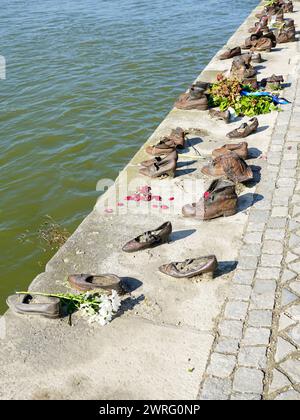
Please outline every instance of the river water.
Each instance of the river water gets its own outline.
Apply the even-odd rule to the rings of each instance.
[[[114,178],[153,131],[171,107],[176,98],[200,72],[210,59],[258,3],[258,0],[73,0],[1,0],[0,32],[1,38],[0,55],[6,58],[6,80],[0,80],[0,250],[0,313],[5,310],[5,298],[9,293],[26,288],[35,275],[42,271],[46,262],[55,253],[39,239],[38,230],[48,214],[71,233],[91,210],[96,199],[96,183],[101,178]]]

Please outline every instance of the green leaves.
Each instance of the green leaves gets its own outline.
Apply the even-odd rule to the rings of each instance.
[[[226,111],[229,107],[233,108],[238,116],[247,116],[252,117],[256,115],[266,114],[272,111],[280,111],[280,108],[273,103],[272,98],[264,96],[257,97],[251,96],[241,96],[240,93],[243,90],[250,92],[254,90],[249,86],[243,86],[237,79],[226,79],[220,74],[217,82],[213,84],[210,91],[209,106],[214,107],[219,107],[221,111]]]

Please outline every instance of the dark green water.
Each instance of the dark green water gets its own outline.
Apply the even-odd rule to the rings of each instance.
[[[97,197],[96,183],[101,177],[115,178],[120,170],[145,141],[171,107],[176,98],[200,72],[210,59],[257,4],[259,0],[150,0],[1,0],[0,32],[1,36],[0,54],[7,60],[7,79],[0,81],[0,194],[0,265],[1,271],[0,294],[0,311],[5,310],[5,296],[17,289],[24,289],[41,270],[54,251],[45,251],[36,232],[48,214],[71,232],[90,211]]]

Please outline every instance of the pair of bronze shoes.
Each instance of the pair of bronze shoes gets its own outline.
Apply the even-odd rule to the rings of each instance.
[[[207,95],[209,84],[204,82],[197,82],[191,86],[188,91],[180,96],[174,105],[177,109],[188,110],[201,110],[203,111],[208,109],[208,99]]]
[[[198,202],[197,202],[183,206],[182,211],[183,216],[200,220],[209,220],[223,216],[227,217],[236,214],[238,198],[235,188],[235,183],[227,179],[220,178],[213,181]]]
[[[192,259],[189,259],[182,262],[174,262],[160,266],[159,270],[163,273],[176,278],[188,278],[203,275],[207,275],[212,279],[218,264],[215,256],[209,256]],[[128,242],[122,248],[126,253],[131,253],[155,247],[164,243],[168,242],[170,236],[172,232],[172,226],[171,222],[167,222],[152,231],[148,231]]]
[[[111,274],[73,274],[68,277],[68,281],[72,288],[82,292],[86,292],[92,290],[97,291],[103,293],[109,293],[113,290],[117,291],[119,294],[123,294],[124,290],[121,279],[117,275]]]
[[[285,43],[292,42],[296,41],[296,32],[295,28],[282,28],[277,31],[276,36],[277,43],[280,44]]]
[[[255,68],[251,65],[252,55],[253,54],[244,54],[239,57],[237,57],[233,60],[232,65],[230,71],[230,77],[233,78],[237,79],[241,82],[243,82],[248,79],[255,78],[256,78],[257,72]]]
[[[60,299],[55,297],[41,296],[37,295],[33,295],[29,294],[14,294],[8,297],[6,301],[9,308],[14,312],[18,314],[25,315],[42,316],[40,317],[55,319],[60,317],[61,311],[61,306]]]
[[[282,75],[278,75],[273,74],[273,75],[267,78],[263,78],[260,82],[260,86],[264,88],[267,91],[271,91],[271,92],[275,90],[281,89],[281,85],[284,81],[284,79]]]
[[[164,274],[177,278],[190,278],[198,276],[206,277],[212,279],[216,270],[218,266],[218,263],[215,255],[210,255],[197,258],[191,258],[181,262],[172,262],[168,264],[165,264],[159,267],[159,271]]]
[[[241,126],[234,130],[226,134],[227,137],[233,139],[244,138],[257,131],[259,125],[258,120],[256,117],[251,118],[248,123],[245,123],[241,124]]]
[[[216,120],[224,121],[225,123],[229,123],[230,121],[230,113],[228,110],[224,111],[221,111],[213,108],[209,110],[209,113],[210,117]]]
[[[221,154],[213,159],[212,162],[202,168],[202,173],[209,176],[216,177],[226,176],[229,180],[235,183],[240,183],[248,181],[253,179],[253,173],[251,169],[247,164],[243,158],[239,156],[236,152],[228,150],[223,154]],[[230,148],[226,145],[222,147],[225,149]],[[243,146],[241,145],[240,149],[243,149]]]
[[[124,252],[131,253],[144,250],[158,246],[169,241],[169,238],[172,232],[172,225],[169,221],[164,223],[156,229],[144,232],[144,233],[129,241],[124,245],[122,249]]]
[[[246,39],[244,45],[241,47],[244,49],[251,49],[251,51],[265,51],[270,52],[272,48],[276,48],[277,42],[276,37],[272,31],[265,32],[262,30],[250,36],[250,37]]]
[[[224,60],[229,59],[234,57],[239,56],[242,54],[241,49],[240,47],[235,47],[233,48],[228,50],[221,54],[219,57],[220,60]]]
[[[153,178],[157,178],[174,177],[175,175],[178,157],[178,149],[185,149],[185,134],[184,130],[178,127],[178,128],[172,130],[170,135],[165,137],[159,141],[156,145],[147,147],[146,150],[147,153],[155,157],[151,159],[143,161],[140,165],[144,167],[138,171],[143,175]]]
[[[29,294],[14,294],[8,297],[6,302],[9,308],[15,313],[23,315],[40,316],[46,318],[55,319],[60,317],[62,313],[61,302],[59,298],[50,296],[33,295]],[[120,294],[124,294],[124,289],[121,280],[118,276],[111,274],[94,275],[90,274],[73,274],[68,277],[68,281],[72,288],[78,291],[83,292],[91,291],[91,290],[103,293],[111,293],[112,290],[116,290]]]

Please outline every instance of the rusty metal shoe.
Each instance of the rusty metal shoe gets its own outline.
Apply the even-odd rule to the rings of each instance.
[[[185,261],[179,262],[174,262],[160,266],[159,271],[167,275],[177,278],[190,278],[198,276],[207,277],[213,280],[214,274],[218,266],[218,263],[215,255],[210,255],[197,258],[186,259]]]
[[[240,142],[242,143],[234,144],[226,144],[220,148],[213,150],[212,155],[214,158],[229,152],[234,152],[240,157],[243,159],[247,159],[248,155],[248,143],[246,142]]]
[[[236,47],[231,49],[230,49],[226,51],[222,54],[219,57],[220,60],[224,60],[232,58],[236,56],[240,56],[241,54],[241,49],[240,47]]]
[[[169,136],[164,137],[155,145],[146,147],[146,152],[151,155],[156,156],[166,155],[172,152],[177,149],[185,149],[185,133],[183,129],[178,127],[172,130]]]
[[[28,315],[36,315],[41,316],[47,318],[58,318],[60,315],[60,299],[55,297],[41,296],[37,295],[25,294],[13,294],[7,298],[6,302],[10,309],[14,312],[19,314]]]
[[[253,45],[253,43],[259,40],[263,36],[263,32],[261,31],[260,31],[256,33],[251,35],[250,37],[246,38],[245,42],[244,43],[241,48],[244,49],[250,49]]]
[[[289,29],[287,30],[281,30],[276,39],[277,39],[278,44],[292,42],[296,41],[296,31],[293,29]]]
[[[271,39],[267,37],[263,37],[259,39],[252,42],[251,51],[262,51],[271,52],[271,50],[273,47],[273,43]]]
[[[227,137],[232,138],[244,138],[248,136],[256,131],[258,127],[258,121],[256,117],[250,119],[248,123],[244,123],[238,128],[226,134]]]
[[[294,11],[294,6],[292,1],[288,1],[288,2],[282,5],[282,9],[284,13],[293,13]]]
[[[263,62],[264,60],[262,58],[261,54],[257,52],[253,52],[252,54],[252,58],[251,59],[253,63],[257,63],[258,64]]]
[[[113,274],[102,274],[98,275],[88,274],[73,274],[68,277],[68,281],[72,288],[79,291],[84,291],[95,290],[100,291],[105,293],[109,293],[113,290],[115,290],[119,293],[123,293],[123,289],[121,283],[121,279],[117,276]]]
[[[272,91],[277,90],[281,88],[281,83],[285,82],[284,81],[284,79],[282,75],[276,76],[278,75],[273,74],[273,75],[267,78],[262,79],[260,83],[261,87],[262,87],[269,91],[269,90]]]
[[[170,236],[172,232],[172,226],[171,222],[166,222],[160,226],[156,229],[148,231],[128,242],[123,246],[122,250],[125,252],[130,253],[139,251],[154,247],[162,244],[168,242]]]
[[[235,190],[235,184],[229,180],[223,179],[218,179],[213,181],[208,189],[197,203],[188,204],[182,207],[182,212],[183,216],[202,220],[208,220],[223,216],[227,217],[233,215],[237,212],[237,205],[238,197]]]
[[[144,167],[138,171],[140,174],[151,178],[158,178],[163,179],[167,177],[173,178],[175,175],[176,170],[177,162],[175,159],[171,160],[167,159],[165,159],[159,163],[155,163],[150,166]]]
[[[210,117],[214,119],[224,121],[225,123],[229,123],[230,121],[230,113],[227,109],[227,111],[222,111],[214,109],[210,109],[209,112]]]
[[[261,38],[265,38],[270,39],[272,44],[271,48],[275,48],[277,44],[277,42],[276,37],[273,31],[263,32],[263,37]]]
[[[167,160],[178,160],[178,154],[176,150],[174,150],[174,151],[164,156],[158,156],[152,159],[146,160],[140,163],[140,165],[144,167],[148,167],[154,164],[154,163],[158,163],[157,164],[165,162]]]
[[[256,76],[257,72],[250,63],[251,63],[251,54],[244,54],[234,59],[230,70],[230,77],[238,79],[239,81],[243,81],[245,79],[251,78]]]
[[[190,110],[203,110],[203,111],[208,109],[208,101],[207,97],[205,93],[205,89],[200,87],[196,85],[193,85],[189,90],[188,92],[181,95],[174,105],[177,109]]]
[[[210,164],[204,166],[201,170],[203,174],[214,177],[225,176],[231,181],[235,183],[241,182],[245,182],[253,179],[253,173],[251,169],[244,160],[236,153],[232,151],[228,151],[228,153],[222,154],[215,158],[213,160]]]

